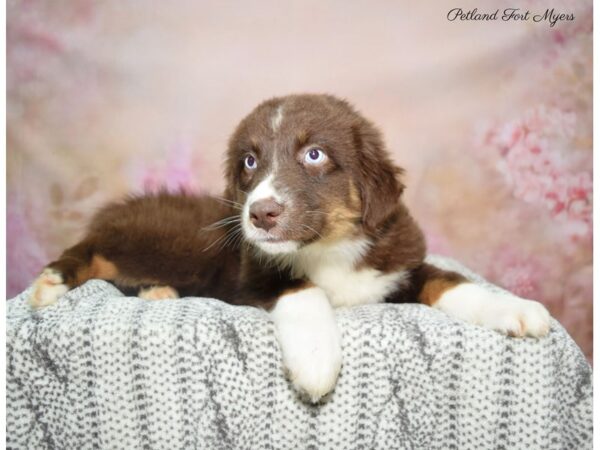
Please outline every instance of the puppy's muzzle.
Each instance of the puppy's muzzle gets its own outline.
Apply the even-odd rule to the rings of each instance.
[[[268,231],[276,225],[279,217],[284,210],[284,206],[277,202],[272,198],[269,198],[256,201],[250,205],[249,214],[251,223],[256,227]]]

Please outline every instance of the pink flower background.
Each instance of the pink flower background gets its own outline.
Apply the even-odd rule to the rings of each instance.
[[[218,192],[222,189],[221,160],[228,136],[239,120],[264,98],[295,92],[328,92],[347,98],[381,127],[396,161],[407,170],[406,201],[426,231],[431,251],[453,256],[494,282],[518,294],[543,301],[592,360],[592,1],[487,1],[461,5],[466,10],[476,7],[482,12],[515,7],[543,14],[546,8],[575,15],[575,20],[556,23],[449,21],[445,18],[456,2],[376,2],[259,0],[254,2],[187,1],[57,1],[9,0],[7,37],[8,155],[8,298],[23,290],[45,263],[76,242],[91,214],[102,204],[130,192],[154,191],[161,186],[193,192]]]

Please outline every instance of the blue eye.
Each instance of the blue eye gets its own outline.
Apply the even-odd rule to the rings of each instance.
[[[305,155],[304,160],[306,163],[314,165],[323,163],[327,157],[324,151],[319,148],[314,147],[308,150]]]
[[[244,163],[245,163],[245,167],[250,170],[253,170],[257,168],[257,162],[255,157],[251,155],[247,155],[245,158]]]

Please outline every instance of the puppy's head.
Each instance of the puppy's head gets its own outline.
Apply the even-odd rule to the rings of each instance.
[[[304,246],[319,240],[333,240],[373,233],[396,209],[403,186],[397,179],[402,170],[392,164],[378,130],[360,115],[345,101],[326,95],[295,95],[268,100],[261,104],[242,121],[230,139],[226,169],[227,184],[226,196],[242,204],[242,225],[246,240],[268,253],[274,254],[294,252]]]

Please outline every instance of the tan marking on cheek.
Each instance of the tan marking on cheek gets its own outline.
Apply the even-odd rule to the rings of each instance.
[[[339,204],[333,206],[328,212],[323,235],[325,239],[334,240],[352,235],[356,232],[357,227],[356,225],[357,221],[360,217],[360,211],[350,206]]]
[[[465,281],[459,280],[449,280],[441,278],[437,278],[427,281],[424,285],[418,297],[420,302],[427,305],[432,306],[438,301],[444,292],[455,287]]]
[[[354,209],[360,213],[362,207],[362,203],[358,187],[350,179],[349,184],[350,184],[349,191],[349,202],[350,208]]]
[[[338,200],[329,204],[325,209],[327,213],[326,221],[323,234],[325,240],[335,240],[351,236],[357,233],[357,222],[361,217],[361,202],[358,189],[355,185],[352,180],[348,180],[349,185],[348,192],[344,200]]]

